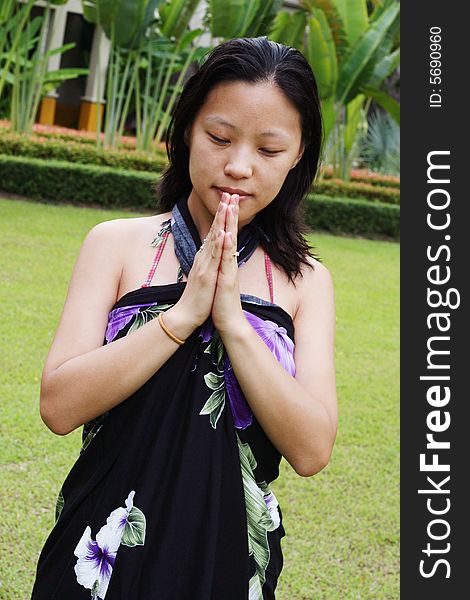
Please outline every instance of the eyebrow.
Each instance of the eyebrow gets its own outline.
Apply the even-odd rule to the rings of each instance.
[[[218,116],[209,116],[205,118],[205,122],[214,123],[218,124],[223,125],[235,131],[239,131],[239,129],[233,124],[227,121],[223,118]],[[258,137],[278,137],[283,139],[287,139],[287,136],[280,130],[275,129],[269,130],[258,134]]]

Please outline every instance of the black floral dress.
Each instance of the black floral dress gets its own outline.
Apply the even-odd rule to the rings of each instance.
[[[141,388],[107,413],[84,426],[82,451],[60,490],[56,511],[56,521],[39,558],[32,600],[76,600],[90,598],[105,600],[258,600],[272,599],[282,565],[281,538],[285,535],[280,507],[269,485],[278,475],[281,456],[255,419],[238,384],[222,342],[209,317]],[[131,333],[178,301],[187,283],[181,281],[172,284],[145,286],[125,294],[110,311],[104,344],[108,344]],[[252,296],[241,296],[245,316],[289,374],[294,375],[294,331],[291,317],[279,306]]]

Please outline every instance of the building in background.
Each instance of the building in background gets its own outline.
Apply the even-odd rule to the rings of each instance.
[[[103,112],[103,97],[98,92],[98,70],[100,70],[104,81],[109,57],[110,43],[100,28],[86,21],[83,16],[82,4],[80,0],[69,0],[65,5],[53,7],[49,32],[50,48],[57,48],[72,41],[76,47],[64,53],[51,56],[49,60],[49,70],[56,70],[60,68],[88,68],[90,74],[65,81],[55,90],[48,93],[41,103],[38,120],[41,124],[57,125],[91,131],[96,130],[96,111],[99,106]],[[39,0],[33,10],[38,14],[42,13],[45,2]]]
[[[38,118],[40,124],[57,125],[89,131],[96,131],[97,113],[98,107],[103,115],[104,103],[103,91],[99,94],[98,85],[99,79],[103,90],[110,52],[110,42],[102,30],[84,19],[81,0],[69,0],[66,4],[52,8],[51,24],[49,32],[50,48],[57,48],[67,43],[75,42],[75,47],[65,53],[51,56],[49,60],[49,70],[56,70],[60,68],[89,68],[89,76],[81,76],[64,82],[55,90],[48,93],[41,103]],[[201,2],[190,23],[192,29],[200,27],[206,9],[205,2]],[[37,0],[32,15],[41,14],[45,5],[44,0]],[[298,0],[288,0],[284,4],[287,9],[298,6]],[[200,43],[207,43],[203,38]],[[97,77],[100,71],[102,77]]]

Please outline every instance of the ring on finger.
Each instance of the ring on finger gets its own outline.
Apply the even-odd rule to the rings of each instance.
[[[198,251],[198,252],[202,252],[202,251],[204,247],[205,242],[207,241],[207,237],[205,238],[204,239]]]

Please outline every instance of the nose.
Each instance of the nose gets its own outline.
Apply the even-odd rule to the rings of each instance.
[[[253,173],[253,168],[250,153],[247,149],[239,148],[233,148],[227,156],[227,161],[224,168],[224,175],[231,176],[235,179],[242,179],[251,177]]]

